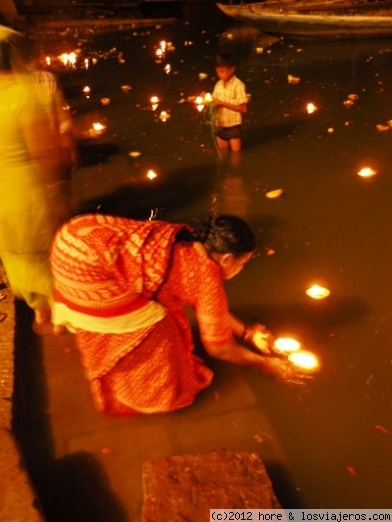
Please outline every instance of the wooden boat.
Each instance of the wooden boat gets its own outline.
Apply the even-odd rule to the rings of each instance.
[[[340,1],[316,2],[311,2],[303,0],[293,1],[267,1],[250,4],[227,5],[219,3],[217,5],[219,9],[229,16],[247,23],[258,26],[263,32],[277,36],[296,37],[342,38],[361,37],[373,37],[392,36],[392,1],[353,1],[349,3]]]

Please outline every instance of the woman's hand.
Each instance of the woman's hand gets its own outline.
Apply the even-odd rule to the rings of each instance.
[[[264,355],[272,355],[276,354],[273,343],[274,342],[274,338],[270,331],[266,329],[266,327],[258,322],[254,322],[246,325],[242,337],[242,339]]]

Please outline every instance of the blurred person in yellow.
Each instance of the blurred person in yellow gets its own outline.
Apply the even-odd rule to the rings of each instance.
[[[2,200],[0,206],[0,255],[12,292],[16,297],[25,301],[34,312],[33,329],[38,333],[44,333],[45,327],[50,325],[52,294],[52,278],[49,263],[49,252],[53,236],[60,224],[69,217],[70,213],[61,194],[64,176],[58,142],[55,138],[48,113],[39,97],[35,84],[27,69],[20,51],[22,38],[20,34],[6,27],[0,26],[0,192]]]

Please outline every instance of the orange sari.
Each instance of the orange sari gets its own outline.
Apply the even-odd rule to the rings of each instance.
[[[51,259],[55,282],[55,301],[54,320],[56,324],[63,324],[76,333],[77,343],[96,406],[100,411],[111,414],[154,413],[172,411],[191,404],[199,392],[210,384],[213,374],[193,352],[194,347],[190,325],[183,308],[187,304],[195,309],[202,340],[211,344],[227,342],[232,335],[226,298],[218,266],[208,258],[203,256],[189,243],[175,241],[176,234],[187,225],[175,225],[162,222],[142,222],[108,216],[94,215],[75,218],[60,229],[54,242]]]

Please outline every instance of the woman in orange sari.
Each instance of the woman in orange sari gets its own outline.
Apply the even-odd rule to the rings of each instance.
[[[51,261],[55,284],[54,324],[65,326],[75,333],[83,364],[97,409],[108,414],[156,413],[176,410],[191,404],[199,392],[210,384],[214,374],[193,352],[194,347],[190,325],[183,308],[186,304],[194,308],[203,344],[208,355],[233,363],[257,366],[265,373],[272,373],[279,377],[290,371],[286,362],[238,344],[235,338],[251,342],[256,330],[265,334],[265,352],[268,352],[269,335],[261,325],[249,327],[230,314],[222,280],[234,277],[251,257],[256,247],[254,235],[244,221],[237,217],[228,215],[210,219],[197,231],[186,225],[154,221],[143,222],[103,215],[84,215],[71,220],[60,229],[53,244]]]

